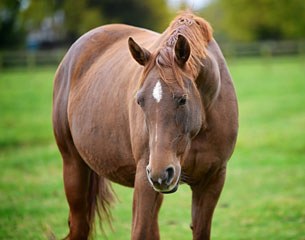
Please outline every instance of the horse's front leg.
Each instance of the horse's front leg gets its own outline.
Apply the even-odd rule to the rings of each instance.
[[[194,186],[191,186],[192,190],[192,223],[191,227],[193,232],[193,240],[210,240],[211,225],[213,213],[221,193],[224,184],[226,172],[226,168],[222,168],[217,170],[213,170],[209,172],[207,177],[199,184]]]
[[[140,161],[137,166],[137,170],[136,174],[134,191],[133,206],[133,212],[132,227],[131,240],[141,240],[146,239],[159,240],[158,213],[163,199],[163,195],[153,190],[148,181],[146,174],[146,165],[145,161]]]

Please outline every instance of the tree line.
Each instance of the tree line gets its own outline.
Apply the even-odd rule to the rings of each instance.
[[[229,0],[214,0],[208,7],[202,10],[201,14],[209,20],[214,28],[217,37],[222,40],[241,41],[246,42],[252,41],[275,40],[305,40],[305,0]]]
[[[38,36],[54,40],[62,44],[69,44],[76,40],[80,35],[97,26],[110,23],[124,23],[146,28],[161,32],[165,29],[177,9],[170,9],[166,0],[62,0],[0,0],[0,49],[24,47],[26,42]],[[305,39],[305,0],[299,0],[219,0],[212,0],[209,5],[195,12],[208,20],[214,29],[216,39],[223,41],[257,41],[264,40]],[[187,0],[180,0],[181,8],[187,8]],[[52,35],[48,34],[51,28]]]
[[[64,41],[66,43],[70,43],[74,41],[82,34],[93,28],[104,24],[115,23],[124,23],[137,26],[149,28],[160,32],[165,27],[169,20],[170,12],[165,0],[76,0],[0,0],[0,48],[13,48],[24,45],[25,39],[30,32],[33,35],[39,31],[43,32],[44,28],[51,28],[54,36],[59,36],[60,41]]]

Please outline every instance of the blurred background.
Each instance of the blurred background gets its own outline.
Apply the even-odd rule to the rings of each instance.
[[[66,51],[77,38],[94,27],[111,23],[124,23],[147,28],[162,32],[179,10],[188,8],[209,21],[214,29],[214,35],[224,53],[235,84],[239,102],[240,126],[236,149],[228,165],[227,180],[213,218],[212,235],[214,239],[227,240],[272,239],[305,240],[305,62],[305,0],[123,0],[0,0],[0,239],[62,239],[68,232],[68,205],[65,198],[62,177],[62,162],[53,136],[51,121],[53,78],[57,67]],[[191,219],[191,192],[187,186],[182,185],[176,193],[166,196],[159,217],[161,239],[187,240],[192,238],[189,226]],[[113,209],[113,229],[106,227],[107,239],[120,240],[129,239],[131,226],[132,190],[113,184],[119,199]],[[103,238],[98,230],[98,239]]]
[[[157,31],[162,32],[179,9],[191,9],[197,14],[207,19],[213,25],[215,37],[221,45],[226,55],[270,55],[297,54],[305,52],[304,36],[305,22],[305,2],[301,0],[293,0],[289,1],[265,0],[252,1],[248,0],[160,0],[81,0],[77,1],[69,0],[0,0],[0,52],[0,67],[16,65],[56,63],[63,54],[66,49],[82,34],[93,28],[104,24],[115,23],[124,23],[147,28]],[[26,52],[32,52],[28,56]]]

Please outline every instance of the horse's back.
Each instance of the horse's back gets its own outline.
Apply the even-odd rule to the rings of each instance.
[[[125,40],[132,35],[138,35],[145,34],[150,32],[147,30],[122,24],[111,24],[96,28],[88,32],[82,36],[72,45],[65,58],[63,62],[66,64],[72,65],[73,69],[73,74],[72,78],[81,78],[82,74],[86,72],[98,58],[114,47],[116,45],[122,44],[121,42]]]

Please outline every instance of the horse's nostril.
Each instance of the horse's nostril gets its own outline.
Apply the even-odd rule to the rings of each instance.
[[[167,177],[167,181],[166,181],[168,185],[171,183],[174,177],[174,173],[175,171],[173,167],[171,166],[166,169]]]
[[[151,168],[148,166],[147,165],[146,170],[147,177],[149,181],[155,188],[162,189],[167,189],[172,183],[174,178],[175,170],[173,166],[170,166],[165,169],[162,173],[162,174],[158,173],[153,175],[152,172],[153,172]]]

